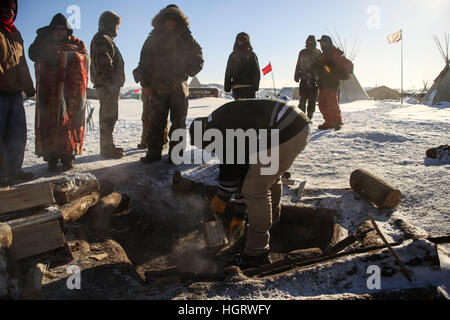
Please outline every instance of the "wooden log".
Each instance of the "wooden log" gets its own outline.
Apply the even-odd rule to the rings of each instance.
[[[43,184],[39,184],[25,187],[14,188],[7,190],[0,190],[0,214],[12,212],[55,203],[55,200],[53,196],[53,185],[50,183]]]
[[[93,192],[92,194],[88,195],[64,205],[61,209],[62,216],[65,223],[69,222],[74,223],[84,215],[88,210],[90,208],[94,206],[99,202],[100,196],[98,192]]]
[[[352,172],[350,179],[350,185],[353,190],[366,199],[381,208],[395,208],[399,203],[401,199],[401,192],[381,179],[375,176],[367,171],[362,169],[359,169]]]
[[[109,231],[111,223],[111,217],[114,212],[118,210],[126,208],[129,204],[129,196],[116,193],[112,193],[107,196],[100,199],[96,205],[92,208],[92,212],[90,214],[91,219],[90,222],[90,228],[100,237],[105,237],[109,235]]]
[[[11,278],[18,279],[21,277],[20,270],[15,253],[13,245],[13,235],[11,227],[8,224],[0,223],[0,252],[3,251],[6,264],[6,271]],[[1,261],[1,255],[0,256]],[[0,266],[1,262],[0,260]]]
[[[64,247],[65,243],[64,233],[63,218],[61,212],[51,212],[20,219],[9,221],[6,223],[12,228],[13,242],[13,249],[18,260],[29,257],[55,249]]]
[[[61,186],[56,186],[54,191],[54,195],[55,199],[60,206],[64,205],[73,201],[81,198],[95,192],[98,193],[100,192],[100,186],[98,180],[94,179],[90,179],[82,183],[79,187],[75,187],[70,184],[64,184]]]
[[[12,245],[12,232],[11,228],[8,224],[0,223],[0,249],[9,249]]]

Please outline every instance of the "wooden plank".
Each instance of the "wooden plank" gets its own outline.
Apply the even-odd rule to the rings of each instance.
[[[53,212],[20,219],[19,219],[8,222],[12,230],[13,238],[13,245],[16,257],[18,260],[55,249],[63,247],[65,243],[63,228],[63,218],[60,212]]]
[[[55,199],[60,206],[64,205],[78,199],[93,193],[94,192],[100,192],[100,186],[98,180],[93,179],[83,182],[79,187],[75,188],[68,185],[55,186],[54,195]]]
[[[0,191],[0,214],[2,214],[17,211],[31,208],[43,205],[51,204],[55,203],[53,195],[53,185],[50,183],[46,183],[44,184],[40,184],[29,186]]]

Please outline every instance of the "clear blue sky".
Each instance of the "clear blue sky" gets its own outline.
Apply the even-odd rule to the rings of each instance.
[[[236,34],[242,31],[248,32],[262,69],[271,61],[277,87],[296,86],[293,76],[298,53],[303,47],[307,36],[312,33],[318,38],[323,34],[338,32],[341,38],[345,39],[349,48],[357,39],[360,43],[360,51],[355,61],[355,73],[363,86],[387,85],[396,88],[400,88],[400,44],[388,44],[387,35],[404,28],[404,48],[405,88],[421,88],[423,79],[432,81],[443,68],[444,64],[431,36],[436,33],[440,36],[445,32],[450,32],[450,0],[341,0],[337,1],[325,0],[304,1],[300,0],[186,0],[178,1],[134,0],[19,0],[19,11],[16,25],[23,35],[26,51],[34,39],[38,28],[48,25],[55,14],[59,12],[69,17],[68,8],[74,4],[80,8],[81,28],[75,30],[74,35],[83,40],[88,47],[98,27],[98,18],[103,11],[111,10],[119,14],[123,20],[116,42],[124,57],[126,66],[127,86],[135,86],[131,73],[138,63],[141,47],[151,29],[151,20],[162,8],[171,3],[177,4],[189,18],[193,35],[202,47],[205,61],[204,69],[198,76],[202,83],[223,83],[226,62],[232,49]],[[262,77],[261,87],[272,87],[271,74]]]

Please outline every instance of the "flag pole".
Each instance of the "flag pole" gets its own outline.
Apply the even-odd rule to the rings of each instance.
[[[400,93],[401,104],[403,107],[403,31],[401,28],[401,95]]]
[[[272,73],[273,85],[275,96],[274,98],[278,97],[277,96],[275,85],[274,76],[273,68],[270,69],[272,69],[271,72]],[[269,60],[269,64],[271,65],[271,63]]]

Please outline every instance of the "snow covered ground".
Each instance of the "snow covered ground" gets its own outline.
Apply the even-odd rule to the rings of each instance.
[[[307,181],[305,203],[338,209],[340,214],[339,222],[351,233],[355,232],[358,225],[367,218],[367,214],[372,214],[388,240],[397,241],[404,236],[394,223],[395,219],[402,219],[434,236],[450,233],[449,183],[450,163],[425,158],[426,149],[450,143],[450,106],[430,106],[406,103],[402,107],[398,101],[362,101],[341,105],[344,125],[341,131],[319,131],[316,126],[322,123],[322,117],[318,109],[313,118],[314,127],[309,145],[299,156],[290,171],[294,180]],[[368,276],[364,269],[369,265],[365,257],[346,258],[340,263],[290,273],[276,279],[246,280],[223,287],[210,287],[206,298],[225,299],[286,299],[330,295],[334,298],[344,298],[345,294],[362,293],[371,293],[365,282]],[[140,100],[120,100],[119,120],[114,131],[115,144],[124,148],[127,156],[118,160],[104,160],[99,157],[98,101],[92,99],[91,104],[95,109],[94,116],[95,130],[86,132],[83,156],[77,157],[74,172],[94,172],[106,176],[124,187],[131,181],[137,188],[122,190],[130,193],[132,199],[145,192],[146,184],[152,177],[153,170],[162,170],[160,165],[141,166],[139,160],[146,152],[135,148],[140,141],[142,124],[141,119],[142,106]],[[349,184],[350,173],[359,168],[364,168],[400,189],[402,193],[402,199],[398,207],[394,210],[380,212],[370,205],[355,198]],[[53,174],[48,173],[46,163],[34,155],[34,103],[26,102],[28,140],[23,169],[33,172],[37,180],[31,183],[54,180],[73,173]],[[399,272],[393,277],[382,279],[382,288],[398,289],[432,285],[437,286],[450,278],[448,271],[435,269],[431,273],[428,269],[423,272],[416,272],[414,282],[408,282]],[[218,171],[217,164],[193,165],[182,165],[176,168],[184,175],[203,182],[214,184]],[[205,98],[190,101],[187,125],[196,117],[208,115],[219,106],[229,101],[224,99]],[[397,252],[406,260],[414,254],[411,248],[418,247],[430,253],[432,244],[426,241],[418,243],[405,243]],[[152,296],[152,298],[187,298],[189,290],[180,284],[167,289],[163,294]],[[284,203],[299,203],[294,187],[285,187]],[[169,190],[171,181],[159,179],[156,183],[160,186],[161,199],[167,199],[164,190]],[[386,251],[381,260],[395,266],[393,258]],[[348,272],[348,278],[333,282],[343,272]]]

